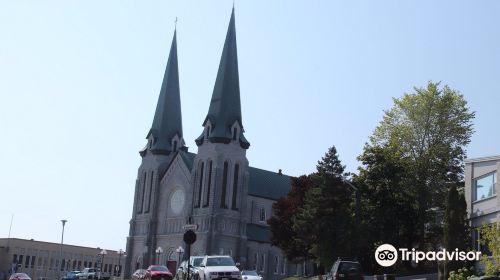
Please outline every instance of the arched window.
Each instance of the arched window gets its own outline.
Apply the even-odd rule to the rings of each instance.
[[[236,140],[237,138],[237,131],[238,131],[237,127],[233,127],[232,140]]]
[[[177,149],[177,142],[175,139],[173,142],[173,151],[174,153]]]
[[[197,202],[195,207],[199,208],[201,204],[202,194],[203,181],[204,173],[204,162],[201,162],[201,165],[199,175],[199,184],[198,193]]]
[[[265,254],[261,254],[260,269],[260,270],[262,273],[265,269]]]
[[[279,272],[279,256],[276,255],[274,258],[275,267],[274,268],[274,274],[278,274]]]
[[[264,207],[262,207],[260,208],[259,217],[259,222],[265,222],[266,220],[266,212]]]
[[[212,161],[210,161],[209,164],[208,173],[208,177],[207,188],[205,194],[205,201],[203,207],[208,207],[209,205],[210,196],[212,175]]]
[[[232,198],[232,209],[234,210],[238,210],[237,205],[237,198],[238,184],[239,168],[239,164],[235,164],[234,173],[233,193]]]
[[[210,136],[212,128],[210,124],[206,126],[205,133],[205,139],[208,139],[209,135]]]
[[[228,161],[224,162],[223,173],[222,191],[221,200],[221,208],[227,208],[226,199],[227,186],[228,174]]]

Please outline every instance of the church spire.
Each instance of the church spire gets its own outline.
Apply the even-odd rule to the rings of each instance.
[[[182,123],[180,101],[179,76],[178,71],[176,31],[174,31],[170,52],[160,92],[153,122],[150,130],[146,138],[149,139],[148,146],[153,153],[167,153],[174,152],[179,148],[183,147],[184,143],[182,137]]]
[[[250,145],[243,135],[243,129],[241,109],[239,81],[237,51],[235,23],[234,7],[233,7],[221,58],[208,113],[203,124],[209,131],[202,134],[196,141],[197,145],[201,145],[205,138],[212,142],[219,143],[228,143],[232,140],[237,140],[243,148],[247,149]]]

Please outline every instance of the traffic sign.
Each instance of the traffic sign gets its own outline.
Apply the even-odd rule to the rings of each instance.
[[[183,238],[184,242],[189,245],[193,244],[196,240],[196,235],[194,231],[192,230],[187,230],[184,235]]]
[[[193,230],[193,231],[198,229],[198,225],[196,224],[187,224],[183,226],[183,229],[186,230]]]

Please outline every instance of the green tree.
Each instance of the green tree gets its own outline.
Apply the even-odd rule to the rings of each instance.
[[[485,268],[485,273],[488,275],[495,275],[500,276],[500,221],[492,224],[482,226],[480,230],[481,241],[480,241],[482,245],[486,246],[488,250],[491,254],[491,256],[487,256],[487,255],[483,253],[481,261]]]
[[[272,245],[276,246],[283,250],[289,260],[293,261],[297,261],[305,259],[309,257],[310,244],[307,243],[303,238],[299,238],[293,228],[293,220],[298,210],[298,208],[302,206],[305,194],[312,186],[312,181],[310,176],[304,175],[297,178],[292,178],[292,186],[290,192],[284,197],[280,199],[273,204],[273,210],[274,214],[267,222],[270,226],[271,234],[271,241]]]
[[[353,256],[352,247],[353,240],[351,235],[352,231],[351,229],[354,212],[351,205],[353,198],[353,192],[343,181],[345,166],[342,165],[338,157],[336,148],[332,146],[322,159],[318,162],[317,171],[313,176],[313,187],[306,192],[303,205],[298,210],[293,223],[293,228],[299,238],[311,245],[311,253],[323,267],[327,267],[331,266],[337,257],[342,257]]]
[[[369,255],[373,253],[374,245],[384,240],[399,246],[418,247],[422,249],[434,249],[442,243],[442,226],[437,218],[445,208],[445,202],[448,186],[460,184],[463,178],[465,147],[470,141],[473,130],[472,121],[475,114],[469,110],[463,95],[447,86],[440,87],[439,83],[429,82],[425,88],[415,88],[414,92],[405,94],[400,98],[395,98],[393,107],[385,112],[383,119],[375,130],[359,159],[362,163],[356,182],[363,187],[363,202],[364,224],[366,228],[371,229],[368,235],[369,240],[366,249]]]
[[[457,248],[461,251],[465,251],[470,248],[470,234],[467,217],[467,211],[465,198],[463,193],[459,193],[455,184],[452,184],[449,189],[446,201],[446,206],[444,218],[444,224],[443,245],[447,250],[452,251]],[[450,271],[454,271],[466,266],[466,262],[456,261],[450,261],[448,262],[444,262],[444,279],[447,279]]]

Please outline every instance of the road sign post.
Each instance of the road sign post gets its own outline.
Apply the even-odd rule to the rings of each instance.
[[[190,259],[191,249],[190,251],[191,244],[193,244],[196,240],[196,233],[190,228],[194,228],[195,231],[197,227],[197,225],[191,225],[189,224],[184,226],[184,229],[188,229],[187,230],[184,234],[183,239],[186,244],[187,244],[188,248],[188,253],[187,264],[188,262],[187,271],[187,280],[190,280],[190,267],[191,269]]]

